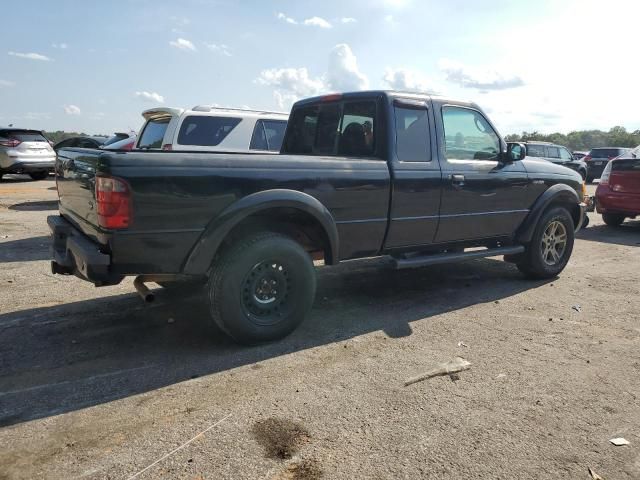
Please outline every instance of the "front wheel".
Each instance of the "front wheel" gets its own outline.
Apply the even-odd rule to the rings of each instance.
[[[279,339],[289,334],[301,323],[313,304],[316,287],[315,270],[310,256],[297,242],[284,235],[269,232],[257,234],[239,242],[224,252],[214,261],[208,286],[210,313],[217,326],[239,343],[256,344]]]
[[[603,214],[602,216],[604,223],[608,225],[608,226],[617,227],[621,225],[624,221],[625,217],[624,215],[610,214]]]
[[[532,240],[522,258],[517,264],[518,269],[530,278],[543,279],[555,277],[565,268],[571,255],[574,243],[574,224],[571,216],[565,208],[558,207],[545,212],[540,219],[533,235]]]

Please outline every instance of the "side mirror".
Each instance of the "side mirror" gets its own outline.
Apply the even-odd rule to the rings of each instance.
[[[507,144],[507,151],[504,156],[506,161],[510,162],[523,160],[526,156],[526,148],[524,144],[520,143],[511,142]]]

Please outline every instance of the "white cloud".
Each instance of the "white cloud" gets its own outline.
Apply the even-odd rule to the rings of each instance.
[[[288,16],[281,12],[282,13],[278,13],[277,18],[286,22],[287,23],[296,25],[298,22],[294,19]]]
[[[389,23],[390,24],[395,25],[396,23],[393,15],[389,14],[383,17],[385,22]]]
[[[231,57],[232,55],[230,48],[227,45],[223,44],[218,44],[210,43],[212,44],[205,43],[205,46],[212,51],[221,54],[225,56]]]
[[[0,79],[0,88],[11,87],[15,86],[15,83],[11,81],[5,80]]]
[[[181,50],[185,50],[196,51],[196,48],[192,42],[186,39],[182,38],[179,38],[174,41],[170,41],[169,44],[174,47]]]
[[[315,95],[325,89],[325,85],[321,78],[314,79],[310,76],[308,70],[304,68],[278,68],[263,70],[256,82],[263,85],[272,86],[289,93],[299,96],[310,96]]]
[[[53,46],[51,47],[58,49],[66,49],[68,48],[68,44],[64,43],[58,43],[60,44],[54,43],[50,45]]]
[[[277,14],[277,18],[287,23],[292,25],[296,25],[301,24],[305,26],[313,26],[321,28],[328,29],[332,28],[331,23],[321,17],[315,16],[306,19],[300,22],[293,18],[288,16],[281,12]],[[354,20],[353,18],[348,20]],[[347,21],[343,23],[348,23]]]
[[[330,53],[327,72],[323,75],[318,77],[312,77],[306,68],[278,68],[263,70],[255,83],[274,87],[274,99],[280,108],[288,108],[292,103],[301,98],[315,96],[330,91],[349,91],[367,89],[369,84],[367,77],[359,71],[356,58],[348,45],[344,44],[337,44]]]
[[[54,60],[44,55],[36,53],[25,53],[9,51],[8,55],[26,59],[42,61],[52,61]]]
[[[316,26],[321,28],[328,29],[332,28],[332,25],[326,20],[320,17],[316,16],[303,20],[305,21],[303,22],[305,26]]]
[[[350,17],[344,17],[340,19],[340,22],[344,24],[357,23],[357,19]]]
[[[164,103],[164,97],[156,92],[138,91],[134,94],[139,98],[140,98],[145,101],[155,103]]]
[[[362,90],[368,88],[369,83],[367,77],[359,71],[356,58],[351,49],[347,44],[338,44],[332,50],[329,56],[329,64],[327,74],[327,84],[333,90],[339,91]]]
[[[432,93],[436,92],[432,81],[418,72],[404,68],[395,69],[391,68],[387,68],[383,77],[383,81],[392,89],[396,90],[413,91]]]
[[[63,106],[65,114],[70,115],[74,115],[76,116],[81,115],[81,110],[78,106],[71,104]]]
[[[446,80],[450,82],[455,83],[464,88],[473,88],[484,91],[493,90],[504,90],[523,86],[525,83],[521,77],[516,75],[510,74],[505,75],[497,69],[479,68],[474,68],[466,66],[461,63],[446,59],[442,59],[439,63],[439,67],[446,75]]]

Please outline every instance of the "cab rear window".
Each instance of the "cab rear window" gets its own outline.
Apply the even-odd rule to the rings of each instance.
[[[622,153],[622,149],[614,148],[597,148],[591,150],[590,155],[593,158],[604,158],[609,159],[617,156]]]
[[[170,121],[170,118],[163,118],[161,119],[154,119],[147,122],[138,144],[138,148],[145,149],[161,149],[166,130]]]
[[[183,121],[179,133],[177,143],[181,145],[204,146],[218,146],[241,121],[241,118],[227,117],[199,116],[187,116]]]

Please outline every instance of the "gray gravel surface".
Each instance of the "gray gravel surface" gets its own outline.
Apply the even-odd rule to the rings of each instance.
[[[572,260],[560,278],[546,282],[525,281],[513,266],[495,258],[407,271],[394,271],[385,260],[374,259],[318,269],[318,293],[312,314],[292,336],[273,344],[250,348],[237,346],[208,324],[206,303],[199,292],[173,295],[158,288],[157,303],[145,306],[135,294],[130,279],[115,287],[96,288],[73,277],[54,276],[49,271],[46,216],[57,212],[54,181],[31,182],[20,176],[7,176],[0,186],[0,479],[127,479],[139,472],[138,479],[214,479],[415,478],[588,479],[588,466],[606,479],[640,479],[640,329],[639,310],[640,222],[629,221],[620,230],[605,227],[597,214],[591,214],[591,226],[579,234]],[[470,360],[472,369],[460,373],[457,382],[446,376],[404,387],[403,382],[457,356]],[[264,424],[272,426],[274,446],[255,432]],[[608,440],[622,436],[632,443],[616,448]]]

